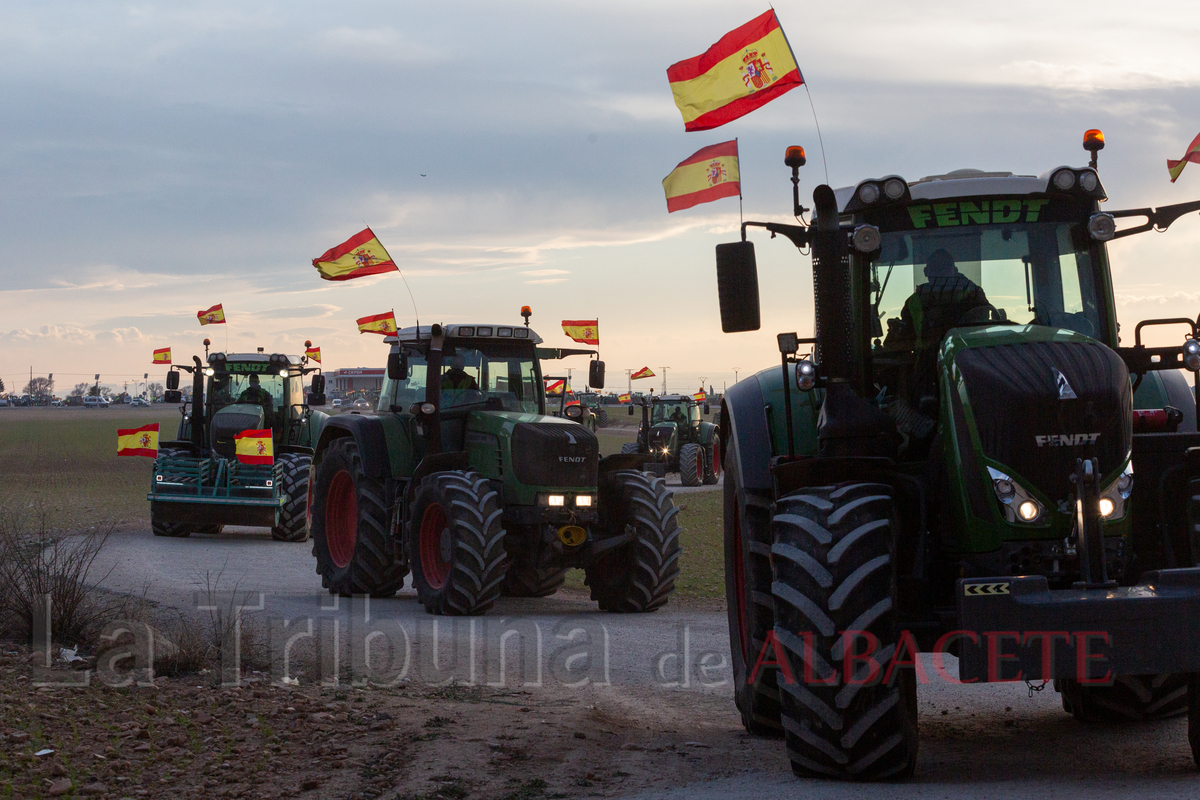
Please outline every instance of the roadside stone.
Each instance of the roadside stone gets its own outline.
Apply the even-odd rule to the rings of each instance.
[[[195,715],[195,719],[198,724],[207,725],[211,723],[214,718],[209,714],[203,711],[198,711]]]
[[[316,779],[309,779],[301,782],[301,791],[310,791],[318,789],[321,785],[321,781]]]
[[[105,795],[108,791],[107,787],[103,784],[97,781],[92,783],[86,784],[79,789],[79,794],[84,795]]]
[[[641,751],[645,749],[641,746],[633,743],[627,743],[622,745],[620,749],[626,751]]]
[[[72,781],[68,778],[64,778],[51,782],[50,786],[47,790],[47,796],[61,796],[66,794],[72,789]]]

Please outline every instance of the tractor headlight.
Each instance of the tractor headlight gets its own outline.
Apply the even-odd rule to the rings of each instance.
[[[1087,228],[1090,236],[1097,241],[1107,241],[1112,239],[1115,234],[1115,220],[1111,214],[1101,212],[1092,215],[1089,220]]]
[[[591,507],[593,504],[593,498],[589,495],[577,495],[575,498],[575,506],[583,508]]]
[[[1075,173],[1071,170],[1067,169],[1063,169],[1055,172],[1051,179],[1054,186],[1059,189],[1065,191],[1072,189],[1075,185],[1076,181]]]
[[[288,375],[288,370],[286,369],[281,369],[279,373],[281,377],[285,377],[285,379]]]
[[[864,183],[859,189],[857,194],[860,201],[865,204],[871,204],[877,201],[880,195],[879,187],[873,183]]]
[[[987,467],[993,483],[993,490],[1001,505],[1002,512],[1009,523],[1019,523],[1032,524],[1041,521],[1044,516],[1044,510],[1040,502],[1008,475],[992,467]]]
[[[204,374],[209,377],[215,376],[215,370],[210,367],[204,369]]]
[[[581,406],[576,405],[566,407],[565,412],[566,417],[573,420],[579,419],[582,415],[582,411]]]
[[[420,410],[421,414],[426,415],[433,415],[436,411],[436,406],[432,403],[425,402],[420,405]]]
[[[1098,178],[1095,172],[1090,170],[1085,170],[1079,174],[1079,183],[1081,188],[1088,192],[1094,191],[1097,187],[1099,183]]]
[[[891,200],[898,200],[904,195],[906,187],[905,182],[898,178],[891,178],[884,182],[883,190],[886,197]]]
[[[1116,480],[1102,491],[1099,502],[1099,511],[1106,521],[1113,521],[1121,519],[1125,516],[1127,511],[1126,506],[1132,491],[1133,483],[1133,466],[1131,460]]]
[[[547,502],[550,507],[562,507],[565,503],[565,495],[548,495]]]
[[[856,227],[852,236],[852,241],[855,248],[859,251],[865,253],[872,252],[880,248],[881,240],[881,235],[879,229],[873,225],[865,224]]]
[[[1183,359],[1185,368],[1194,372],[1200,369],[1200,342],[1195,339],[1188,339],[1183,346]]]
[[[797,363],[795,372],[797,388],[802,391],[809,391],[815,386],[816,378],[816,368],[814,363],[807,359],[802,359]]]

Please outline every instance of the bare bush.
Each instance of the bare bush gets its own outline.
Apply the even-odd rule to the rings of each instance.
[[[29,524],[26,518],[0,505],[0,635],[29,642],[45,634],[38,629],[47,612],[47,597],[50,601],[51,635],[56,642],[93,646],[104,622],[125,611],[126,598],[98,591],[96,587],[103,578],[92,575],[95,560],[113,530],[111,524],[76,534],[53,533],[48,529],[45,511],[35,514],[35,524]]]

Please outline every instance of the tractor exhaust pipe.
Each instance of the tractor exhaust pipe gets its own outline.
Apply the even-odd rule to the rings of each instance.
[[[199,452],[203,452],[206,446],[206,410],[204,392],[204,384],[205,378],[204,367],[199,356],[194,356],[193,383],[191,423],[192,433],[192,442]]]

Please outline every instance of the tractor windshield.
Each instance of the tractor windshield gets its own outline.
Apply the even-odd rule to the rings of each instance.
[[[652,423],[671,422],[685,424],[690,421],[699,421],[699,409],[695,406],[690,406],[683,401],[673,402],[668,402],[655,403],[653,410]],[[692,411],[697,412],[692,415]]]
[[[458,346],[447,341],[443,354],[441,405],[443,409],[496,401],[500,410],[539,413],[540,383],[537,378],[532,347],[491,341],[481,348]],[[407,377],[399,380],[386,379],[379,401],[379,410],[388,410],[392,407],[406,408],[412,404],[425,401],[428,363],[422,354],[408,349],[407,362]]]
[[[241,363],[228,362],[225,370],[216,372],[210,379],[208,394],[209,405],[213,412],[231,404],[249,404],[263,406],[268,426],[274,412],[283,408],[285,397],[285,379],[276,373],[258,371],[268,365],[260,362]]]
[[[887,350],[936,345],[952,326],[990,323],[1035,324],[1067,328],[1092,337],[1100,336],[1102,323],[1096,295],[1096,280],[1087,240],[1078,223],[1042,221],[1010,224],[918,229],[884,233],[880,256],[872,266],[872,300],[879,323],[873,328]]]

